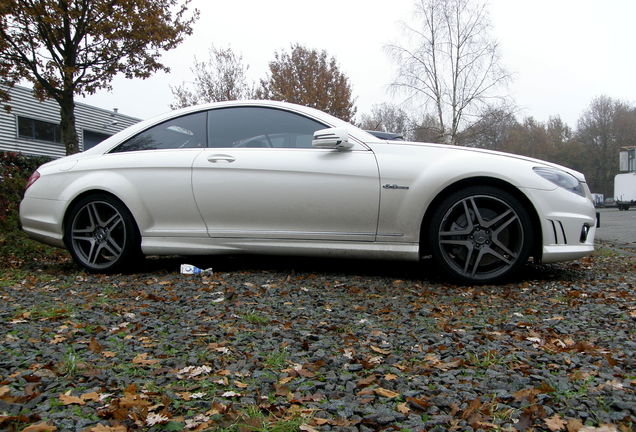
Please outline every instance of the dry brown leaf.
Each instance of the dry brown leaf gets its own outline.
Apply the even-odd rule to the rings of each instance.
[[[101,353],[103,349],[103,348],[97,341],[95,337],[91,337],[88,347],[89,350],[95,353]]]
[[[372,395],[374,392],[374,390],[368,387],[366,388],[365,388],[356,393],[356,395],[361,396],[365,396]]]
[[[567,427],[567,432],[578,432],[583,428],[583,424],[580,420],[569,418],[567,422],[566,429]]]
[[[88,393],[83,394],[79,397],[84,401],[92,401],[99,402],[100,400],[100,394],[96,392],[90,392]]]
[[[520,390],[514,393],[513,396],[515,400],[519,401],[523,399],[526,399],[531,402],[540,392],[538,389],[534,388],[528,388],[530,389],[526,389]]]
[[[11,391],[11,389],[9,386],[5,385],[0,387],[0,399],[5,396],[6,396],[10,395]]]
[[[242,382],[238,381],[234,381],[234,385],[239,388],[244,389],[248,387],[248,384],[246,384]]]
[[[443,370],[453,369],[459,367],[462,363],[461,359],[456,359],[456,360],[449,362],[445,362],[433,365],[435,366],[433,367]]]
[[[549,429],[554,432],[563,430],[565,427],[567,423],[558,415],[560,414],[555,414],[551,417],[543,419]]]
[[[391,351],[389,350],[382,349],[378,347],[371,345],[370,347],[372,351],[373,351],[380,354],[387,355],[391,353]]]
[[[310,432],[319,432],[319,430],[307,424],[303,424],[299,426],[299,430],[301,431]]]
[[[375,393],[380,396],[386,397],[390,399],[400,396],[400,393],[395,392],[390,390],[379,387],[374,389],[373,388],[374,394]]]
[[[35,424],[25,427],[27,428],[22,429],[22,432],[53,432],[57,430],[57,427],[50,425],[45,422],[41,422],[36,424]]]
[[[398,412],[399,412],[406,415],[407,414],[409,414],[411,410],[410,409],[407,404],[408,403],[399,403],[398,405],[397,403],[397,408]]]
[[[598,427],[585,426],[581,428],[578,432],[618,432],[617,427],[613,425],[607,424],[603,424]]]
[[[132,361],[132,363],[136,364],[145,365],[152,365],[160,362],[160,360],[156,359],[148,359],[148,353],[139,353]]]
[[[312,420],[312,421],[314,424],[319,426],[322,425],[329,423],[330,420],[323,418],[318,417],[314,417]]]
[[[363,387],[369,386],[370,385],[376,381],[376,377],[375,375],[371,375],[369,376],[361,379],[357,381],[356,385],[358,388]]]
[[[116,353],[111,351],[104,351],[101,353],[103,357],[110,358],[111,358],[116,356]]]
[[[74,404],[83,405],[86,403],[85,402],[82,398],[70,395],[71,394],[60,394],[58,398],[63,405],[69,405]]]
[[[85,432],[127,432],[127,428],[126,427],[122,425],[114,426],[106,426],[99,424],[85,430]]]
[[[283,385],[288,383],[294,379],[294,377],[289,376],[287,377],[281,378],[278,382],[279,385]]]
[[[48,343],[53,344],[58,344],[66,340],[66,337],[60,335],[56,335],[54,339],[53,339]]]
[[[394,374],[389,373],[384,376],[384,378],[385,380],[390,381],[394,380],[398,378],[398,376]]]

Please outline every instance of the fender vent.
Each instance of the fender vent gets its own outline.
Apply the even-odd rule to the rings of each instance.
[[[549,220],[551,224],[554,237],[554,243],[557,244],[568,244],[568,243],[564,228],[561,222],[559,221]]]

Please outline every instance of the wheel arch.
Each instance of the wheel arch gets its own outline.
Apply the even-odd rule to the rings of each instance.
[[[138,236],[141,237],[138,221],[136,219],[134,214],[122,199],[113,193],[103,189],[90,189],[82,192],[73,198],[68,204],[64,212],[62,224],[63,242],[68,246],[66,236],[66,227],[70,220],[71,210],[79,201],[91,195],[106,195],[116,200],[128,211],[130,215]]]
[[[476,176],[462,179],[449,185],[438,193],[428,206],[424,214],[420,228],[420,234],[419,238],[420,246],[420,254],[425,255],[429,253],[429,244],[426,227],[429,225],[435,210],[442,200],[451,194],[468,186],[489,186],[501,189],[509,193],[519,200],[530,217],[533,229],[535,233],[531,249],[531,256],[537,258],[541,256],[542,246],[542,242],[535,239],[542,239],[543,235],[539,216],[534,206],[525,194],[519,189],[513,185],[503,180],[497,178],[482,176]]]

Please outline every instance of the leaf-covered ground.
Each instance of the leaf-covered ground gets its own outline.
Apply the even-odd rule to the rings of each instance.
[[[67,260],[5,264],[0,273],[0,429],[15,431],[202,431],[300,431],[329,430],[356,431],[388,430],[405,431],[632,431],[636,426],[636,261],[633,254],[617,251],[604,244],[594,256],[571,263],[545,266],[528,265],[517,282],[499,286],[454,286],[436,276],[431,264],[262,258],[150,259],[133,274],[103,276],[83,273]],[[186,276],[177,272],[182,261],[215,268],[211,276]]]

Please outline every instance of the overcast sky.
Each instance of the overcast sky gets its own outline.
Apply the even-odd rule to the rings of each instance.
[[[117,107],[123,114],[145,118],[167,111],[173,98],[169,87],[191,79],[190,67],[195,55],[201,60],[207,59],[210,44],[223,48],[229,46],[243,57],[244,63],[249,65],[249,76],[255,80],[264,76],[276,50],[288,50],[291,44],[297,42],[310,48],[323,49],[336,58],[342,71],[350,78],[359,114],[368,112],[373,105],[384,102],[398,103],[403,99],[390,94],[388,87],[396,72],[384,48],[388,44],[404,41],[403,23],[411,20],[414,0],[323,0],[316,2],[293,0],[234,0],[230,2],[195,0],[191,3],[200,10],[201,16],[194,29],[194,34],[176,49],[165,54],[163,62],[171,68],[170,74],[160,73],[146,80],[114,79],[112,92],[101,91],[83,101],[107,109]],[[603,94],[632,103],[636,103],[636,23],[636,0],[491,0],[489,4],[493,35],[500,43],[503,63],[515,76],[507,91],[521,109],[520,114],[544,121],[553,115],[560,115],[572,128],[594,97]]]

